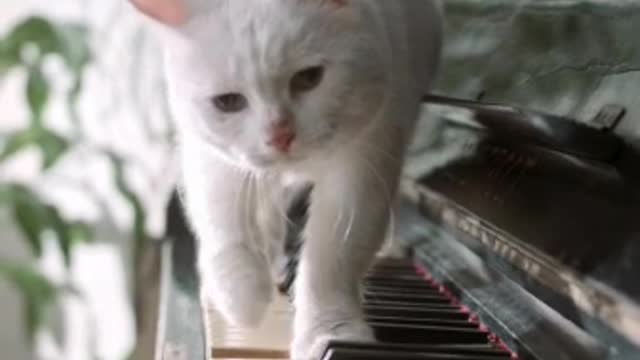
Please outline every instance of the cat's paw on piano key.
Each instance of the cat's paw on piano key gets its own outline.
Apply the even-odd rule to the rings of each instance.
[[[295,333],[290,355],[290,360],[320,360],[330,342],[336,340],[368,343],[375,342],[373,332],[365,321],[358,321],[350,320],[348,321],[341,320],[333,322],[324,321],[311,324],[306,330],[298,331]]]

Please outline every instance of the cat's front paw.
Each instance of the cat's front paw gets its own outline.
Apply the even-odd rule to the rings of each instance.
[[[268,262],[265,256],[253,252],[244,247],[238,246],[229,249],[209,260],[201,261],[202,296],[207,303],[215,306],[230,324],[241,327],[255,327],[261,323],[266,311],[272,300],[274,291],[272,279],[270,275]]]
[[[290,356],[291,360],[320,360],[330,341],[336,340],[354,342],[375,342],[373,333],[370,327],[362,320],[348,320],[342,319],[328,320],[317,319],[301,328],[296,327],[296,333],[291,347]]]

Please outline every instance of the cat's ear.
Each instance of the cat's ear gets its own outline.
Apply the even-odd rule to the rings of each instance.
[[[136,9],[145,15],[156,21],[168,26],[178,26],[183,25],[189,20],[189,15],[188,0],[129,0]]]

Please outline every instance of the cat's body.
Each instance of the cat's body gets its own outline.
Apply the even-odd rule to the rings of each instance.
[[[419,114],[421,96],[427,93],[437,67],[441,43],[440,14],[436,3],[428,0],[133,0],[137,7],[169,26],[163,33],[170,98],[179,130],[186,209],[199,241],[198,261],[204,298],[218,307],[230,322],[245,325],[258,324],[274,292],[271,266],[282,247],[286,226],[285,214],[291,188],[310,181],[314,187],[295,289],[295,337],[290,356],[297,360],[313,359],[330,338],[365,340],[372,338],[360,311],[359,281],[383,241],[405,153]]]

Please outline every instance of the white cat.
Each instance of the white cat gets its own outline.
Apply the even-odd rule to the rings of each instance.
[[[285,213],[288,186],[311,182],[314,186],[295,291],[296,310],[291,358],[298,360],[315,359],[329,339],[372,340],[372,332],[363,319],[360,303],[359,283],[384,239],[405,153],[419,115],[421,96],[429,91],[439,60],[441,41],[441,13],[436,0],[130,0],[160,27],[172,108],[178,126],[183,170],[183,188],[187,211],[199,241],[198,265],[201,276],[203,296],[220,310],[229,322],[240,325],[258,325],[275,289],[270,268],[282,245],[286,224]]]

